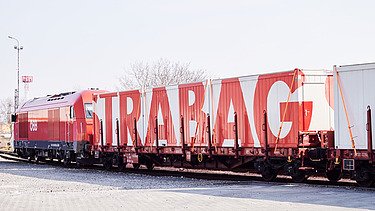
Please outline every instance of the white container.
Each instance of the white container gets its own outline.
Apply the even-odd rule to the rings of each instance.
[[[374,119],[375,113],[375,63],[370,63],[366,64],[359,64],[336,67],[338,73],[338,77],[334,70],[334,78],[335,84],[334,88],[335,128],[335,145],[336,149],[352,149],[352,144],[348,127],[348,122],[346,118],[346,113],[344,109],[343,98],[347,109],[347,113],[355,144],[355,148],[358,150],[363,150],[368,148],[367,132],[366,128],[367,120],[367,107],[370,106],[372,110],[372,134],[375,134],[375,123]],[[340,80],[341,85],[342,97],[341,95],[337,80]],[[373,138],[372,142],[373,150],[375,145],[375,138]]]

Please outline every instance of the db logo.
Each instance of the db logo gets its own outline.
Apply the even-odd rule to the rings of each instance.
[[[36,131],[38,130],[38,126],[37,121],[30,121],[30,131],[33,131],[31,132]]]

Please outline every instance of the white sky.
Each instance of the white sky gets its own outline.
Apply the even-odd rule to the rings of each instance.
[[[82,88],[96,87],[114,91],[118,83],[118,78],[131,63],[140,60],[151,61],[161,58],[191,63],[193,67],[206,69],[210,73],[218,77],[228,77],[286,70],[292,69],[296,67],[310,69],[330,69],[335,65],[370,62],[375,62],[375,1],[316,0],[312,1],[290,0],[260,1],[179,0],[119,1],[76,1],[71,0],[57,1],[18,1],[0,0],[0,98],[13,97],[16,86],[16,50],[12,49],[16,41],[8,39],[8,34],[17,37],[25,48],[21,52],[21,75],[34,75],[34,82],[30,87],[29,97],[40,96]],[[23,88],[21,84],[21,96],[23,96]]]

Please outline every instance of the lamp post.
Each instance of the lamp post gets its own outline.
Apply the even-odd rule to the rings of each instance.
[[[13,48],[17,50],[17,89],[15,90],[15,94],[14,111],[16,111],[18,109],[19,105],[19,86],[20,80],[19,73],[20,67],[19,69],[20,63],[20,50],[24,49],[23,48],[23,46],[20,46],[20,43],[18,39],[14,37],[10,36],[7,37],[9,38],[17,41],[17,45]]]

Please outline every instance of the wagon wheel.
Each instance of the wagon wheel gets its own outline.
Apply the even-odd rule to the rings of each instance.
[[[104,160],[103,167],[106,169],[104,170],[109,170],[107,171],[111,170],[113,163],[112,158],[107,158]]]
[[[271,165],[265,164],[265,165],[261,171],[261,173],[262,177],[265,181],[270,182],[275,180],[277,176],[277,171],[273,169]]]
[[[123,158],[119,157],[117,160],[117,170],[119,171],[123,171],[126,165],[124,162]]]
[[[301,165],[301,162],[297,160],[292,163],[287,165],[287,170],[288,174],[292,177],[293,182],[300,183],[305,182],[307,180],[308,176],[306,173],[306,171],[302,170],[299,169]]]
[[[357,184],[362,187],[370,187],[374,184],[374,180],[370,179],[365,179],[367,180],[356,180]]]
[[[334,183],[340,180],[342,176],[341,168],[335,168],[331,170],[326,170],[326,175],[327,179],[331,182],[335,182]]]
[[[76,155],[76,160],[75,158],[76,162],[76,168],[78,168],[78,169],[83,167],[84,164],[78,159],[78,155]]]
[[[154,164],[150,161],[148,162],[147,162],[146,166],[149,171],[152,171],[154,168]]]
[[[372,178],[370,173],[368,169],[364,167],[362,167],[355,172],[356,176],[356,181],[359,186],[364,187],[371,187],[374,183],[374,179]]]
[[[306,181],[308,177],[308,176],[305,171],[299,170],[298,171],[297,170],[293,176],[292,174],[292,180],[297,183],[301,183]]]
[[[140,164],[136,163],[134,163],[132,164],[134,169],[137,170],[140,168]]]

